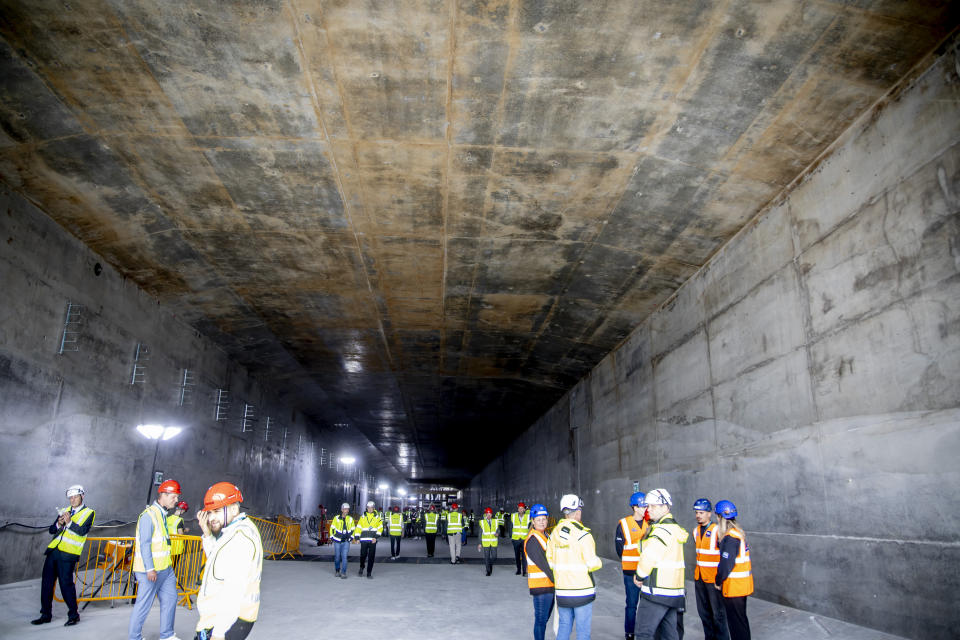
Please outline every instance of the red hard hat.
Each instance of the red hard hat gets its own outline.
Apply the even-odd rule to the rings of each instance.
[[[429,508],[431,510],[435,510],[435,505],[431,504]]]
[[[526,508],[526,506],[524,502],[519,502],[517,506],[519,508]]]
[[[229,482],[218,482],[211,486],[207,491],[204,497],[204,510],[208,511],[226,506],[230,504],[242,502],[243,498],[239,488],[235,485]]]
[[[488,513],[492,514],[493,513],[492,509],[488,507],[489,508],[485,508],[484,511],[485,514]]]
[[[178,494],[182,493],[180,484],[174,480],[166,480],[159,485],[158,489],[158,493],[169,493]]]
[[[189,504],[185,501],[181,501],[176,504],[176,508],[181,510],[186,511],[189,509]]]
[[[393,509],[394,512],[399,512],[400,509],[399,506],[394,506]]]
[[[459,507],[458,503],[455,502],[450,506],[454,509],[460,508]]]

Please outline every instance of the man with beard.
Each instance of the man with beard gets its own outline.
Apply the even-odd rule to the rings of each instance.
[[[198,523],[203,533],[202,542],[206,560],[202,582],[197,599],[198,619],[195,640],[242,640],[248,636],[257,618],[260,600],[260,587],[263,553],[261,536],[256,526],[240,510],[242,495],[238,487],[228,482],[218,482],[209,488],[204,497],[204,509],[197,513]]]

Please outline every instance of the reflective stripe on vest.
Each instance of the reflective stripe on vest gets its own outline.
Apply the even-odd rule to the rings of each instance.
[[[450,512],[448,515],[448,519],[447,532],[451,534],[462,532],[463,528],[462,514],[459,512]]]
[[[495,519],[484,519],[480,521],[481,533],[481,545],[484,547],[493,547],[497,546],[497,528],[498,524]]]
[[[548,577],[531,559],[526,553],[526,547],[530,540],[536,540],[546,554],[547,543],[547,539],[544,533],[532,528],[527,536],[524,546],[524,552],[528,567],[528,589],[551,588],[555,585]]]
[[[153,560],[153,570],[161,571],[171,566],[170,554],[171,550],[170,540],[160,506],[150,505],[139,515],[135,535],[135,547],[133,565],[133,572],[147,572],[143,558],[139,530],[140,519],[145,515],[151,519],[153,524],[153,531],[151,541],[150,550]]]
[[[58,549],[66,553],[78,556],[81,554],[87,536],[79,535],[69,529],[70,525],[66,525],[50,542],[46,547],[50,549]],[[86,506],[81,506],[81,508],[72,515],[70,521],[78,526],[82,526],[86,520],[94,515],[94,511]]]
[[[392,513],[390,516],[390,536],[400,536],[402,533],[403,516],[399,513]]]
[[[355,534],[359,536],[361,542],[376,542],[378,533],[377,529],[382,530],[382,519],[375,513],[364,513],[357,522]]]
[[[439,519],[439,514],[433,513],[426,513],[425,516],[425,533],[437,533],[437,526]]]
[[[336,542],[344,542],[349,541],[355,528],[356,523],[352,516],[343,517],[338,515],[331,521],[330,534],[332,539]]]
[[[168,534],[170,537],[178,535],[178,529],[183,521],[183,517],[173,514],[167,516],[166,523]],[[183,552],[185,545],[184,539],[171,539],[171,555],[179,555]]]
[[[644,521],[642,525],[638,525],[636,521],[631,515],[620,520],[620,527],[624,536],[624,545],[621,560],[621,566],[623,571],[635,571],[640,555],[639,542],[646,531],[647,525]]]
[[[722,591],[724,597],[740,597],[752,594],[754,589],[752,570],[748,544],[744,536],[735,529],[730,529],[727,534],[739,539],[740,545],[733,570],[723,582]]]
[[[512,529],[512,540],[519,540],[526,537],[530,523],[530,517],[529,512],[525,512],[521,517],[518,512],[511,515]]]
[[[709,584],[714,584],[720,553],[718,547],[717,532],[719,526],[715,523],[710,523],[700,536],[701,526],[694,528],[694,537],[696,556],[696,565],[693,578]]]

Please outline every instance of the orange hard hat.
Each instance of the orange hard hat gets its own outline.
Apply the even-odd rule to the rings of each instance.
[[[166,480],[159,485],[158,489],[158,493],[169,493],[178,494],[178,495],[182,493],[180,484],[174,480]]]
[[[242,502],[243,498],[240,489],[235,485],[229,482],[218,482],[211,486],[207,491],[204,497],[204,510],[208,511],[226,506],[230,504]]]

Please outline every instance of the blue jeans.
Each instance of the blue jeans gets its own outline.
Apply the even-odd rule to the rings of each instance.
[[[341,571],[345,573],[347,569],[348,555],[350,544],[349,540],[342,542],[333,542],[334,552],[335,571]]]
[[[565,607],[558,607],[558,614],[559,626],[557,634],[557,640],[568,640],[575,624],[576,628],[576,636],[577,640],[589,640],[591,632],[592,611],[593,601],[588,604],[573,608]]]
[[[554,593],[547,593],[545,594],[533,595],[533,604],[535,616],[533,632],[534,640],[544,640],[547,624],[554,605]]]
[[[635,631],[637,609],[641,591],[635,584],[633,578],[633,574],[628,575],[624,575],[623,579],[625,591],[625,607],[624,630],[625,634],[633,634]]]
[[[172,567],[157,572],[157,578],[155,582],[149,582],[146,572],[134,572],[137,582],[137,599],[131,614],[128,631],[128,640],[142,640],[142,628],[152,606],[155,596],[160,600],[160,638],[165,639],[174,636],[174,624],[177,599],[176,579]]]

